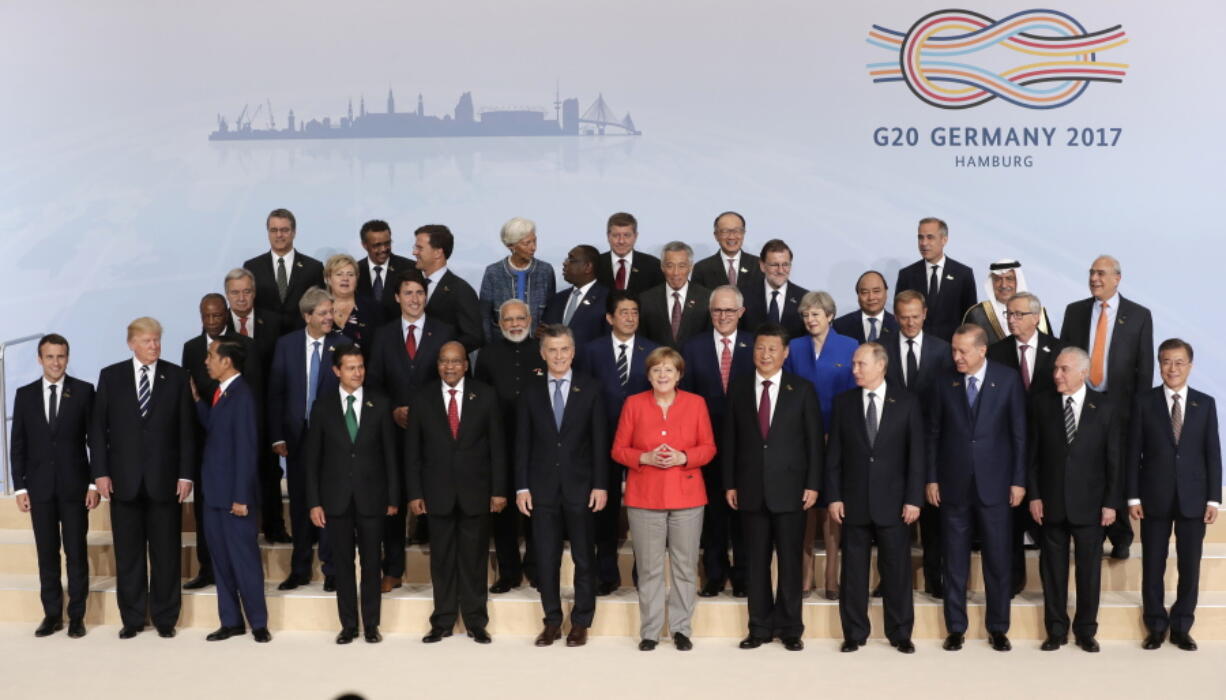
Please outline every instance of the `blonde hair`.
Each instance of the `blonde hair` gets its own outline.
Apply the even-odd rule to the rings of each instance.
[[[683,376],[685,369],[685,361],[682,355],[676,350],[667,346],[660,346],[651,352],[645,359],[645,373],[649,373],[654,366],[667,362],[673,365],[677,371],[679,376]]]
[[[355,277],[358,273],[358,266],[356,260],[350,255],[344,253],[341,253],[330,256],[325,264],[324,271],[324,277],[326,285],[330,277],[338,270],[346,265],[353,267]]]
[[[155,319],[151,317],[141,317],[134,320],[128,325],[127,332],[127,340],[130,341],[138,334],[152,334],[160,337],[163,333],[162,325]]]

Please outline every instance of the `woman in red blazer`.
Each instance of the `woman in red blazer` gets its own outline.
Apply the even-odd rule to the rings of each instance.
[[[629,468],[624,499],[626,505],[637,569],[640,610],[640,650],[649,651],[656,647],[665,619],[665,598],[664,555],[667,550],[671,564],[672,586],[667,595],[668,620],[677,650],[692,649],[690,622],[697,595],[697,565],[706,491],[700,469],[714,457],[716,449],[705,400],[698,395],[676,389],[685,367],[681,354],[668,347],[660,347],[646,357],[645,370],[653,389],[629,397],[624,403],[612,451],[613,460]]]

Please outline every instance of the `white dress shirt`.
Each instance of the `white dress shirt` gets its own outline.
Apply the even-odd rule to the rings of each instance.
[[[886,382],[883,378],[879,385],[873,388],[862,388],[862,408],[865,420],[867,420],[867,415],[870,403],[869,393],[873,393],[875,397],[871,400],[877,407],[877,419],[879,427],[882,418],[884,406],[884,401],[886,389]]]
[[[922,363],[923,332],[922,330],[913,338],[908,338],[900,332],[898,335],[900,352],[899,358],[900,362],[900,370],[905,382],[910,382],[911,378],[907,376],[907,355],[909,350],[913,349],[916,360],[917,371]],[[907,341],[913,341],[913,344],[909,346]]]
[[[936,273],[938,282],[937,287],[937,292],[939,293],[944,281],[944,269],[946,265],[946,256],[943,255],[941,259],[935,263],[931,263],[924,259],[924,276],[925,280],[924,285],[925,289],[923,293],[927,294],[927,288],[932,276],[932,268],[935,264],[937,268]]]
[[[724,347],[723,339],[729,340],[728,349],[735,356],[736,348],[737,331],[735,328],[732,333],[726,336],[722,335],[718,330],[713,330],[713,335],[717,361],[721,357]]]
[[[351,394],[355,399],[353,407],[357,421],[360,427],[361,420],[363,397],[363,387],[360,387]],[[339,389],[342,416],[346,413],[349,404],[347,398],[350,394],[342,385]]]
[[[426,314],[422,313],[417,319],[411,322],[401,316],[402,336],[402,341],[407,345],[410,324],[414,326],[413,330],[416,347],[420,347],[423,337],[422,332],[424,328],[426,318]]]
[[[968,395],[967,397],[969,401],[970,378],[974,376],[976,387],[976,403],[979,396],[984,391],[984,379],[986,374],[987,362],[986,359],[977,371],[973,373],[964,375],[964,388]]]
[[[241,376],[242,374],[237,372],[225,380],[219,383],[218,387],[221,391],[223,395],[229,387],[237,377]],[[207,399],[211,401],[212,397],[207,397]]]
[[[755,413],[758,406],[760,406],[764,381],[769,380],[771,384],[768,389],[770,400],[770,420],[773,424],[773,416],[778,403],[782,370],[780,370],[770,377],[765,377],[759,372],[755,371]]]
[[[441,280],[448,270],[448,266],[444,265],[426,277],[427,281],[426,289],[427,293],[427,304],[432,297]]]
[[[292,248],[286,255],[281,255],[270,249],[272,260],[273,274],[275,283],[276,274],[278,267],[278,260],[284,257],[285,263],[287,285],[292,278],[296,256],[296,250]]]
[[[723,270],[726,276],[729,264],[731,264],[737,275],[738,281],[739,282],[741,272],[741,268],[740,264],[742,256],[742,251],[738,250],[736,254],[732,256],[728,255],[721,249],[719,254],[723,264]]]
[[[620,257],[615,253],[610,251],[612,270],[612,278],[616,286],[616,278],[620,260],[625,260],[626,278],[627,286],[633,269],[633,257],[634,253],[633,249],[626,256]]]
[[[1118,292],[1105,302],[1108,304],[1107,315],[1107,333],[1104,346],[1103,365],[1103,380],[1101,385],[1091,387],[1097,391],[1108,392],[1108,370],[1112,337],[1119,308],[1120,296]],[[1092,313],[1091,311],[1089,342],[1087,351],[1092,355],[1096,340],[1099,318],[1102,312],[1102,302],[1093,297]]]
[[[304,331],[305,340],[305,370],[304,374],[307,388],[306,394],[309,395],[310,372],[312,355],[315,350],[314,343],[319,342],[318,350],[320,357],[320,372],[331,371],[323,357],[326,350],[328,341],[326,335],[318,338],[312,338],[309,330]]]
[[[679,289],[674,289],[666,283],[664,286],[665,291],[668,315],[670,319],[676,301],[673,296],[677,292],[680,296],[680,302],[682,306],[682,312],[684,313],[688,290],[689,281]]]
[[[579,298],[576,302],[576,311],[578,304],[582,303],[582,302],[596,282],[596,280],[594,279],[581,287],[578,287],[579,292]],[[574,295],[573,289],[570,295]],[[567,303],[569,304],[570,299],[567,299]]]
[[[611,338],[612,342],[613,356],[615,364],[620,353],[622,344],[626,344],[626,357],[628,369],[633,365],[633,355],[635,340],[635,336],[631,335],[627,340],[623,341],[618,339],[616,335],[611,333],[609,337]]]
[[[1079,428],[1080,418],[1084,405],[1086,393],[1086,385],[1083,383],[1075,393],[1071,395],[1060,394],[1061,407],[1062,413],[1070,397],[1072,400],[1072,410],[1074,418],[1075,427]]]
[[[454,389],[456,391],[455,396],[458,419],[462,417],[464,390],[464,379],[463,376],[455,386],[448,385],[446,381],[441,381],[442,389],[442,395],[444,411],[449,411],[449,406],[452,396],[450,392]]]

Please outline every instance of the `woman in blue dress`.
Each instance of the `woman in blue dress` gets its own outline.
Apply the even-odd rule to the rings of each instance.
[[[830,326],[836,315],[836,306],[831,296],[825,291],[812,291],[803,296],[797,307],[808,335],[790,340],[784,371],[799,375],[812,383],[817,391],[825,434],[830,429],[833,397],[856,386],[851,369],[853,355],[859,344],[853,339],[838,333]],[[811,509],[806,520],[804,540],[804,593],[806,597],[813,588],[814,570],[813,555],[818,523],[822,521],[826,554],[824,597],[834,601],[838,596],[838,552],[840,527],[828,518],[823,494],[817,508]]]

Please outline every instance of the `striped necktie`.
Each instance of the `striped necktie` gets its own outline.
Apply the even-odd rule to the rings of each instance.
[[[616,368],[621,386],[626,386],[628,382],[629,372],[628,358],[626,353],[627,347],[627,343],[619,343],[619,353],[616,362]]]
[[[1064,420],[1067,442],[1071,444],[1075,437],[1077,430],[1077,425],[1074,413],[1073,405],[1074,399],[1070,396],[1066,398],[1064,410]]]
[[[148,408],[151,392],[151,388],[148,376],[149,367],[146,365],[141,365],[140,376],[138,388],[138,402],[140,414],[142,418],[147,417],[148,412]]]

